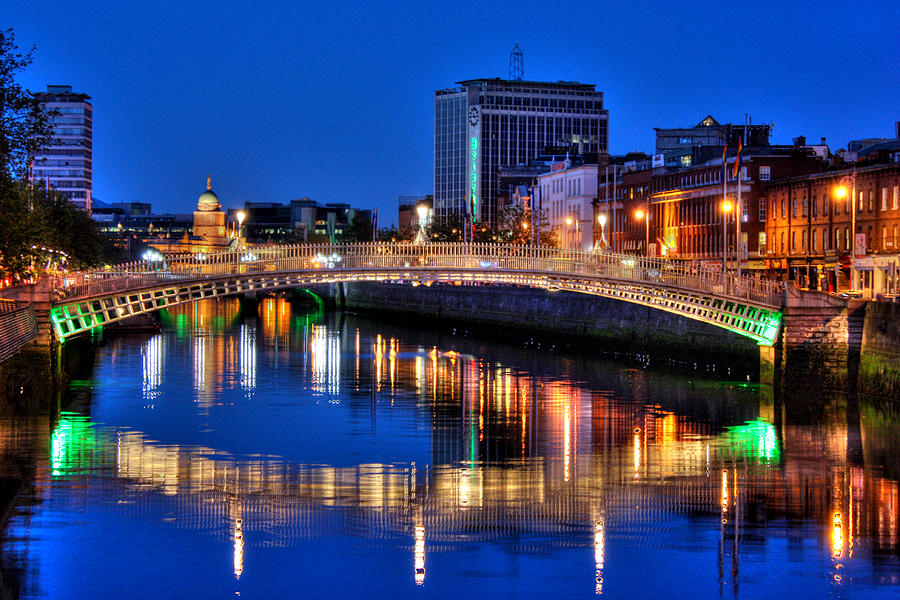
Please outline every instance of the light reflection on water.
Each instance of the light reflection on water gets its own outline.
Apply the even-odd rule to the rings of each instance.
[[[883,459],[897,451],[897,421],[891,413],[832,397],[811,420],[756,386],[696,381],[599,362],[464,340],[343,315],[304,314],[282,299],[265,299],[258,318],[238,317],[238,301],[203,302],[164,316],[169,328],[157,335],[110,338],[97,350],[92,389],[79,391],[77,407],[49,415],[5,415],[0,423],[4,477],[24,483],[3,538],[3,586],[12,597],[170,597],[393,596],[478,597],[488,594],[513,597],[654,595],[661,597],[756,597],[775,594],[813,597],[840,592],[892,597],[900,584],[897,472]]]

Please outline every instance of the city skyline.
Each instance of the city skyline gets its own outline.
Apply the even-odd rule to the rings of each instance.
[[[378,209],[381,226],[395,220],[398,195],[433,193],[433,92],[472,77],[507,77],[509,52],[517,42],[524,52],[525,80],[566,80],[595,85],[610,112],[609,144],[612,154],[653,150],[654,128],[692,126],[710,113],[721,122],[742,122],[748,113],[754,122],[774,123],[772,142],[786,143],[799,134],[816,141],[825,136],[833,151],[855,138],[893,136],[900,98],[896,61],[900,44],[890,28],[900,14],[896,5],[878,1],[857,9],[838,3],[805,3],[768,9],[702,2],[679,10],[663,3],[641,11],[620,7],[586,7],[577,14],[550,14],[539,4],[501,4],[491,25],[473,3],[447,7],[441,18],[406,3],[386,14],[352,3],[336,8],[271,4],[257,9],[229,3],[198,7],[170,4],[128,8],[102,3],[93,9],[64,4],[38,14],[22,6],[8,6],[7,20],[22,51],[35,45],[34,62],[19,80],[35,93],[60,83],[91,96],[94,107],[94,193],[101,202],[150,201],[158,212],[188,211],[210,171],[226,208],[249,201],[280,202],[307,195],[320,202],[344,202]],[[463,40],[447,31],[464,31]]]

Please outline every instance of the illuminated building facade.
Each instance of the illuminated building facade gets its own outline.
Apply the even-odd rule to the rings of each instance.
[[[55,111],[56,115],[52,119],[53,134],[49,147],[40,150],[34,155],[31,177],[32,181],[42,182],[81,209],[90,213],[92,208],[92,107],[88,94],[72,92],[72,87],[67,85],[49,85],[46,93],[38,93],[34,95],[48,111]]]
[[[766,250],[766,191],[768,182],[781,178],[820,172],[826,168],[825,163],[812,153],[789,146],[771,146],[764,148],[747,149],[741,157],[739,178],[734,174],[735,152],[729,151],[723,169],[722,148],[718,149],[719,157],[696,166],[684,168],[652,167],[623,173],[614,194],[618,211],[616,221],[609,234],[617,250],[644,255],[644,246],[648,247],[650,256],[706,261],[711,269],[721,269],[723,250],[728,250],[728,269],[735,269],[737,248],[741,250],[741,268],[745,270],[762,271],[767,268],[761,248]],[[723,225],[723,192],[731,208],[737,206],[740,185],[740,241],[736,244],[735,209],[727,214],[727,223]],[[648,216],[638,217],[638,210]]]
[[[559,247],[580,250],[590,250],[593,244],[592,228],[593,214],[593,202],[597,195],[597,164],[586,164],[574,166],[567,160],[538,178],[541,204],[549,226],[555,232]]]
[[[497,79],[476,79],[459,82],[460,87],[434,91],[434,196],[436,217],[440,219],[470,215],[476,221],[495,222],[500,191],[499,171],[501,167],[528,163],[542,153],[547,146],[571,146],[578,155],[605,153],[608,147],[608,111],[603,108],[603,93],[596,91],[594,85],[574,82],[535,82]]]
[[[802,287],[826,291],[861,290],[866,297],[898,294],[900,273],[900,164],[867,165],[825,173],[789,178],[773,182],[768,187],[765,230],[763,234],[768,243],[761,252],[773,276],[797,282]],[[855,242],[854,270],[857,281],[851,282],[850,254]],[[855,237],[852,230],[855,219]],[[843,193],[837,194],[842,185]]]

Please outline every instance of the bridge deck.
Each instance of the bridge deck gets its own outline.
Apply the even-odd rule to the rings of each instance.
[[[57,336],[61,339],[109,322],[192,300],[247,292],[350,281],[398,281],[497,283],[592,294],[642,304],[726,328],[766,345],[772,344],[779,329],[784,290],[780,283],[700,269],[698,264],[628,256],[522,246],[442,243],[424,245],[365,243],[328,246],[310,245],[257,248],[235,252],[175,256],[161,262],[138,262],[58,280],[52,318]]]

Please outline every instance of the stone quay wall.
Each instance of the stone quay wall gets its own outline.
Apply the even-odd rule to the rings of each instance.
[[[478,335],[500,335],[523,338],[533,335],[548,343],[561,347],[568,344],[587,345],[605,354],[652,354],[675,361],[690,362],[700,357],[751,366],[759,362],[759,350],[755,342],[712,325],[636,304],[586,294],[504,286],[454,286],[450,285],[414,286],[406,284],[349,283],[336,285],[329,294],[338,306],[369,313],[387,313],[422,320],[457,324]]]
[[[866,304],[866,311],[861,346],[857,388],[860,392],[900,400],[900,303],[870,302]]]

